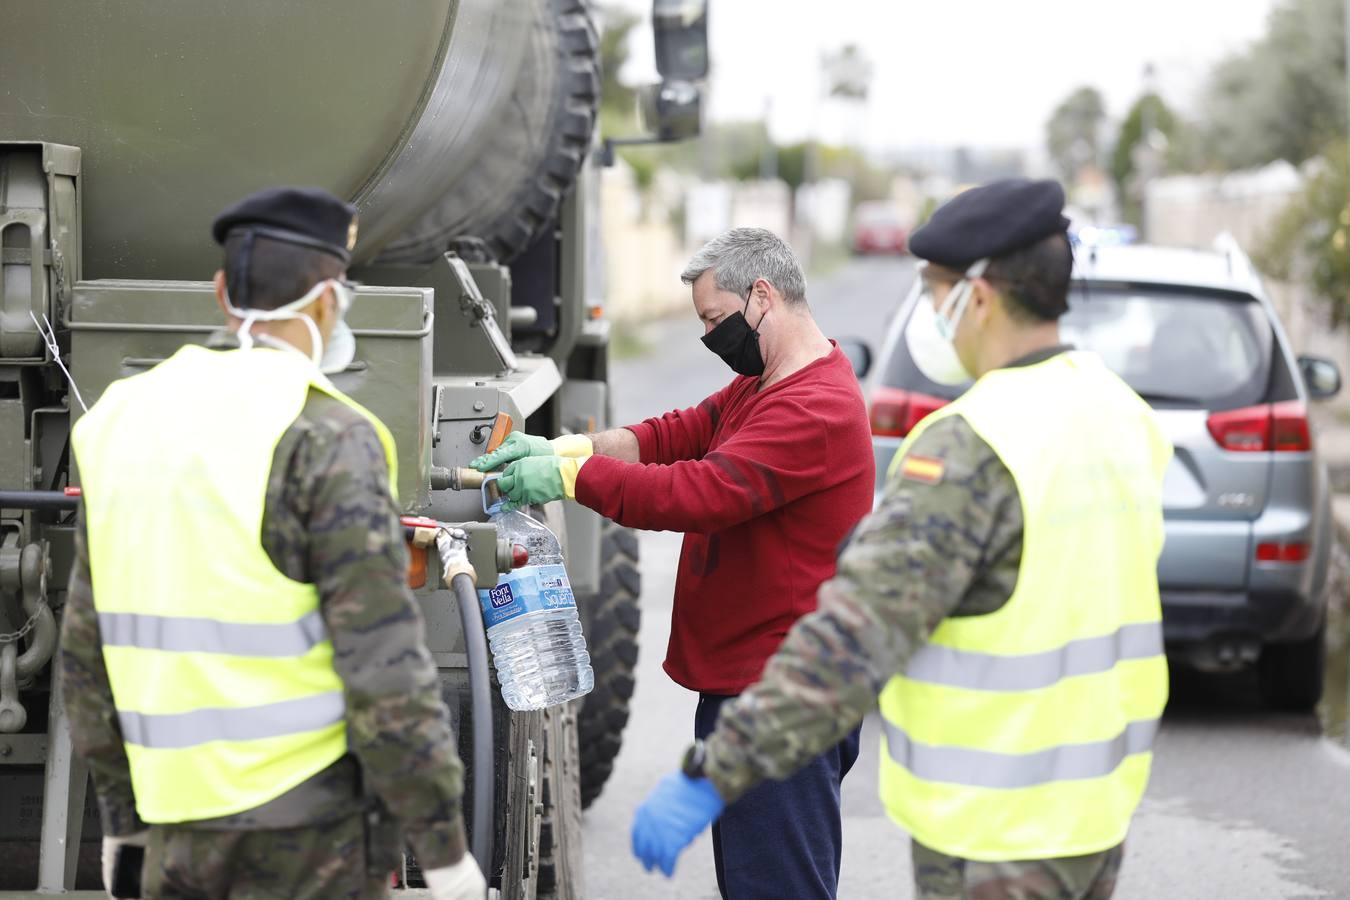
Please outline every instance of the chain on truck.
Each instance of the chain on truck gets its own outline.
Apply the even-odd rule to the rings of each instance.
[[[48,0],[7,6],[0,16],[0,345],[0,897],[99,889],[99,825],[87,771],[74,755],[53,668],[72,550],[79,477],[69,461],[71,422],[115,380],[144,371],[220,326],[209,278],[221,262],[208,225],[220,208],[257,188],[274,184],[317,185],[353,201],[360,211],[360,236],[349,275],[363,286],[348,318],[357,338],[357,359],[332,380],[386,423],[398,440],[400,483],[427,632],[467,771],[465,809],[471,846],[500,898],[580,897],[580,810],[599,793],[617,754],[634,682],[639,582],[634,536],[576,505],[549,504],[534,513],[564,538],[567,564],[592,654],[597,688],[581,701],[543,711],[512,713],[482,675],[481,618],[460,614],[470,568],[483,589],[519,561],[483,516],[478,491],[457,492],[456,470],[516,429],[547,436],[608,426],[608,324],[602,317],[597,168],[611,160],[613,144],[679,140],[696,134],[707,59],[707,0],[653,0],[658,84],[643,94],[655,135],[599,142],[595,134],[600,86],[598,35],[586,0],[433,0],[393,5],[344,0],[251,4],[135,0],[114,5]],[[420,885],[414,859],[395,874],[401,888]],[[428,564],[425,556],[439,539],[448,564]]]

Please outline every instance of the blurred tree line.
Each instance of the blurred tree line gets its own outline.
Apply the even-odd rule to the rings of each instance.
[[[1340,141],[1326,148],[1315,163],[1304,187],[1279,218],[1263,246],[1254,255],[1254,261],[1267,274],[1285,281],[1306,281],[1328,304],[1332,326],[1350,323],[1350,144]]]
[[[1302,167],[1311,161],[1309,181],[1279,219],[1266,241],[1252,254],[1264,271],[1278,278],[1304,278],[1330,303],[1336,323],[1350,321],[1350,156],[1346,62],[1345,0],[1278,0],[1268,17],[1266,34],[1246,48],[1220,61],[1207,77],[1194,118],[1184,118],[1147,86],[1117,126],[1111,127],[1100,93],[1087,86],[1070,93],[1046,121],[1045,146],[1060,176],[1070,185],[1089,164],[1110,172],[1125,220],[1140,225],[1142,189],[1149,177],[1182,172],[1223,172],[1260,167],[1281,159]]]

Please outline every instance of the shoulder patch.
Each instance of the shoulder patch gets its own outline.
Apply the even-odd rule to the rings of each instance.
[[[914,455],[909,455],[901,462],[901,475],[902,479],[930,485],[935,485],[941,482],[945,471],[945,462],[937,458]]]

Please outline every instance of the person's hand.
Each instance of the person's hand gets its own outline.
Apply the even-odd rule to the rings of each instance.
[[[551,440],[518,432],[511,432],[497,449],[472,460],[469,465],[476,470],[486,472],[500,468],[512,462],[529,457],[556,456],[579,459],[585,459],[593,454],[592,442],[583,434],[564,435]]]
[[[680,772],[664,777],[635,814],[632,830],[632,848],[635,856],[649,872],[656,866],[668,877],[672,877],[678,855],[721,814],[725,804],[708,778],[693,779]]]
[[[433,900],[484,900],[487,893],[486,881],[472,855],[466,853],[460,862],[450,866],[423,871],[423,876]]]
[[[148,845],[149,831],[145,830],[131,835],[119,837],[104,836],[102,840],[101,864],[104,889],[109,897],[120,898],[139,898],[140,870],[143,865],[145,849]],[[119,868],[123,869],[123,884],[116,883]],[[129,892],[127,881],[134,887],[135,893]],[[127,874],[128,866],[134,874]]]
[[[499,468],[517,460],[533,456],[552,456],[553,451],[548,439],[519,432],[511,432],[495,450],[477,457],[469,463],[470,467],[482,472],[486,472]]]
[[[585,460],[550,456],[546,457],[528,457],[511,463],[496,481],[497,487],[507,500],[505,508],[509,510],[536,503],[543,503],[562,498],[575,499],[575,485],[577,474]]]

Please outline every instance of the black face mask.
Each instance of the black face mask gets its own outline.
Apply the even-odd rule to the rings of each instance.
[[[758,325],[751,329],[742,310],[728,316],[701,339],[705,346],[720,357],[733,371],[741,375],[754,377],[764,373],[765,364],[758,342]],[[753,292],[753,286],[746,299],[746,311]]]

